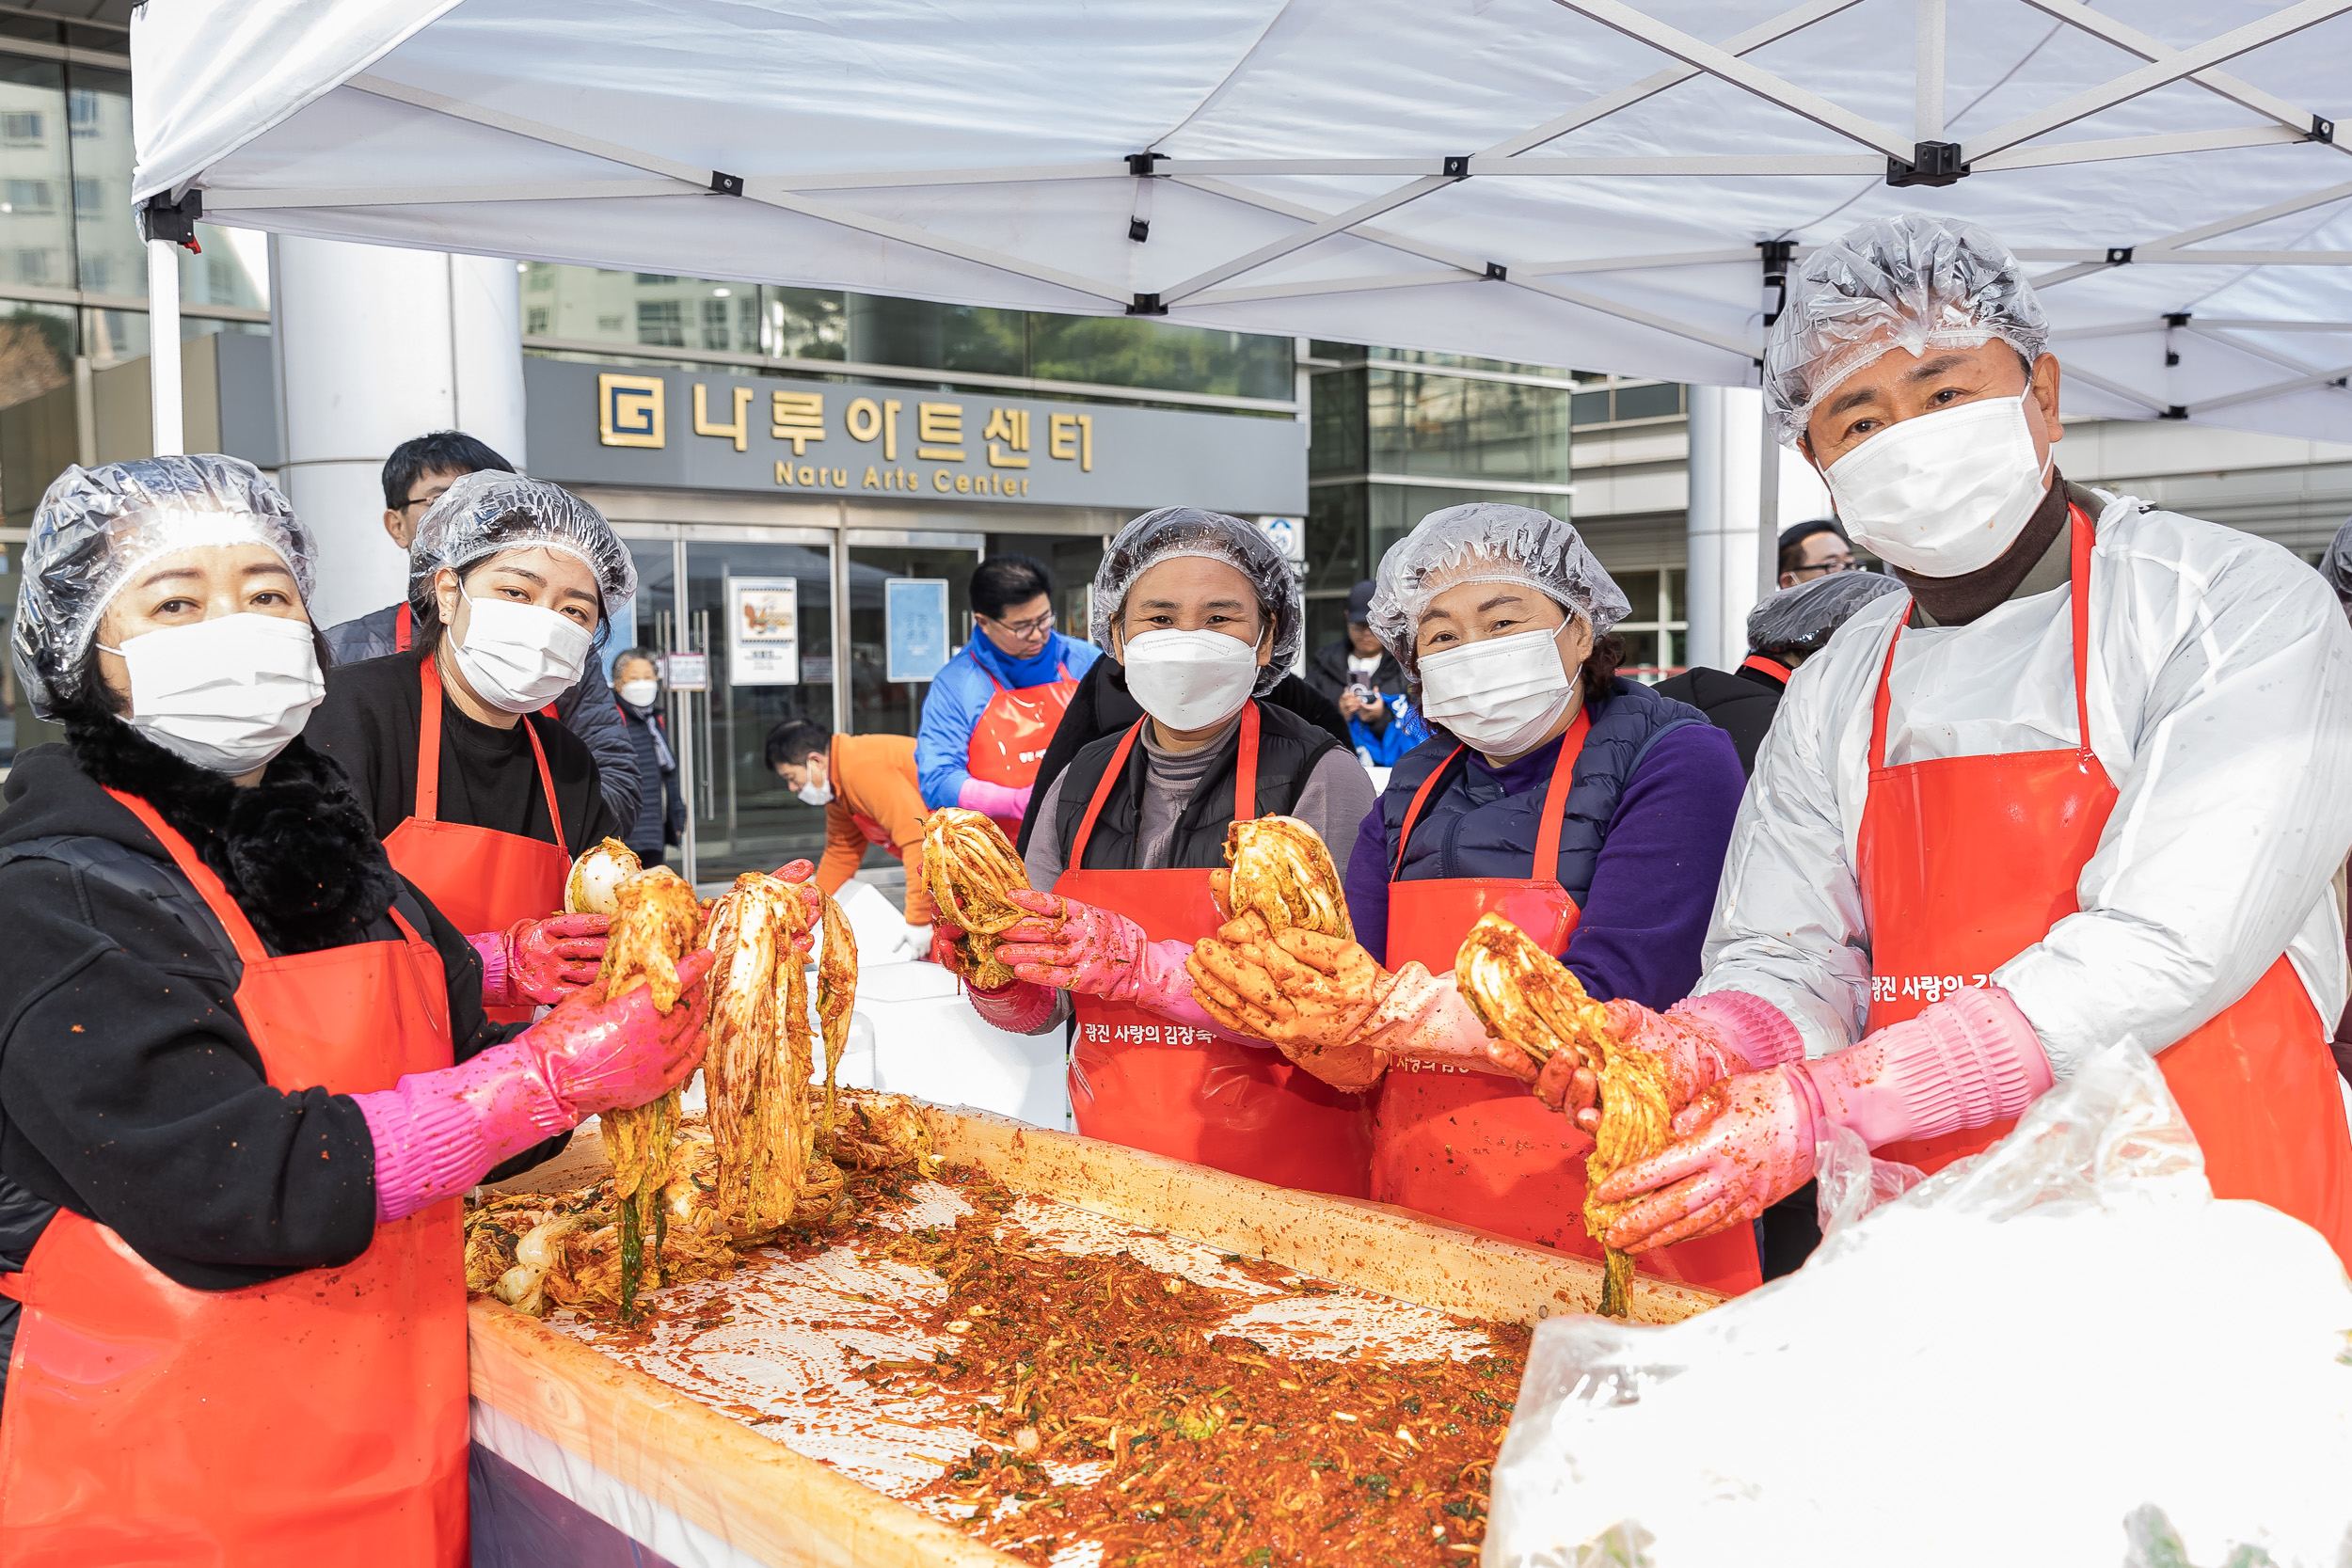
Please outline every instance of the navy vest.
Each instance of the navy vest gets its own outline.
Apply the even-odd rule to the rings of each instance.
[[[1415,794],[1435,770],[1446,770],[1422,809],[1405,856],[1402,880],[1468,878],[1529,879],[1542,874],[1532,863],[1550,773],[1547,767],[1531,788],[1506,796],[1481,766],[1473,774],[1467,750],[1448,763],[1458,742],[1440,733],[1397,762],[1381,801],[1387,865],[1395,868],[1399,830]],[[1603,701],[1589,707],[1590,723],[1566,797],[1556,877],[1581,908],[1589,890],[1602,843],[1628,782],[1657,738],[1675,729],[1708,722],[1699,710],[1619,676]]]

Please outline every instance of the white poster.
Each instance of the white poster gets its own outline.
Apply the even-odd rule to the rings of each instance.
[[[734,686],[798,685],[801,681],[798,630],[797,579],[789,577],[731,577],[725,580],[728,623],[729,683]]]

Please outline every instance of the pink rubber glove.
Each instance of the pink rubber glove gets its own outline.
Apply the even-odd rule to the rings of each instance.
[[[936,915],[931,929],[930,960],[957,974],[975,1011],[986,1022],[1011,1033],[1029,1034],[1043,1028],[1057,1009],[1056,989],[1017,978],[993,990],[975,987],[963,970],[955,944],[967,933]]]
[[[1606,1203],[1641,1199],[1611,1225],[1607,1244],[1634,1253],[1712,1233],[1755,1217],[1814,1176],[1817,1139],[1828,1121],[1851,1127],[1871,1147],[1978,1128],[2016,1115],[2053,1084],[2047,1058],[2031,1025],[2003,989],[1969,988],[1829,1057],[1730,1077],[1703,1090],[1674,1118],[1675,1142],[1659,1154],[1618,1170],[1597,1191]]]
[[[996,956],[1025,981],[1120,1002],[1136,1002],[1147,983],[1159,991],[1168,989],[1166,972],[1172,967],[1180,976],[1191,944],[1176,942],[1150,943],[1140,925],[1114,911],[1026,888],[1009,892],[1008,900],[1032,914],[1003,931]],[[1189,977],[1184,979],[1180,994],[1190,995]]]
[[[1661,1014],[1638,1003],[1619,998],[1604,1005],[1611,1030],[1618,1037],[1659,1057],[1669,1074],[1669,1110],[1678,1111],[1709,1085],[1732,1075],[1800,1061],[1804,1056],[1803,1041],[1793,1022],[1770,1003],[1744,993],[1726,991],[1688,998]],[[1533,1082],[1533,1089],[1545,1103],[1566,1114],[1588,1133],[1597,1131],[1599,1119],[1597,1075],[1575,1053],[1555,1053]]]
[[[483,1002],[485,1008],[555,1004],[594,982],[604,954],[609,916],[584,913],[518,921],[504,931],[471,934],[466,939],[481,958],[484,976]]]
[[[997,957],[1012,966],[1023,981],[1142,1006],[1156,1016],[1256,1047],[1266,1043],[1224,1028],[1198,1003],[1186,963],[1193,945],[1178,940],[1149,942],[1140,925],[1114,911],[1024,888],[1008,894],[1009,900],[1035,914],[1005,931]]]
[[[977,811],[995,819],[1020,819],[1025,813],[1034,786],[1009,787],[968,777],[959,791],[957,803],[961,808]]]
[[[709,996],[702,982],[716,956],[699,949],[678,961],[677,972],[685,990],[668,1016],[656,1011],[649,988],[640,986],[609,1002],[595,985],[569,997],[516,1038],[448,1069],[404,1076],[391,1089],[351,1096],[366,1121],[374,1146],[378,1223],[400,1219],[469,1189],[501,1162],[600,1111],[647,1103],[690,1075],[702,1058]]]

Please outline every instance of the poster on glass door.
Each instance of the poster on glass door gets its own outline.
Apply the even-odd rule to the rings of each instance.
[[[789,577],[730,577],[725,580],[728,625],[728,673],[730,686],[798,685],[801,681],[798,630],[797,579]]]
[[[885,581],[885,607],[886,682],[895,683],[930,682],[948,660],[948,583],[946,579],[895,578]]]

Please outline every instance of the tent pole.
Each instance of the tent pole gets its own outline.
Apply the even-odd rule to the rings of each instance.
[[[1915,0],[1915,135],[1920,142],[1944,141],[1946,127],[1945,88],[1946,0]]]
[[[177,246],[167,240],[147,240],[152,455],[180,456],[184,451],[179,283]]]
[[[1781,446],[1773,435],[1769,418],[1760,422],[1758,482],[1756,597],[1759,601],[1775,591],[1778,572],[1777,540],[1782,525],[1780,515],[1780,478]]]

